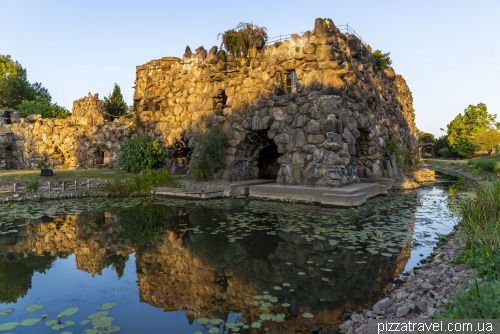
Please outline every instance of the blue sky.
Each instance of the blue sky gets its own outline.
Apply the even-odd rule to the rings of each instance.
[[[413,94],[417,125],[420,130],[439,135],[449,122],[470,104],[486,103],[489,113],[500,113],[499,83],[500,71],[500,1],[489,0],[461,1],[403,1],[361,1],[269,1],[183,1],[79,0],[0,0],[2,31],[0,35],[0,54],[9,54],[26,68],[30,82],[42,82],[57,103],[71,109],[73,100],[86,96],[88,92],[98,93],[101,98],[110,94],[115,82],[119,84],[127,104],[131,104],[136,66],[166,56],[182,56],[187,44],[193,50],[202,45],[207,49],[214,45],[221,45],[217,35],[243,21],[267,27],[269,36],[294,33],[313,29],[315,17],[331,18],[336,25],[349,24],[374,49],[390,52],[394,70],[405,78]]]

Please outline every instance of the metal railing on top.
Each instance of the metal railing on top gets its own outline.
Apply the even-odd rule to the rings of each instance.
[[[354,29],[350,26],[348,24],[336,26],[343,34],[348,34],[356,36],[364,45],[367,45],[364,41],[359,34],[356,33]],[[293,34],[284,34],[286,35],[281,35],[270,38],[269,37],[265,45],[275,44],[273,43],[289,40]],[[301,37],[302,37],[304,33],[303,31],[299,33],[294,33],[297,35]]]

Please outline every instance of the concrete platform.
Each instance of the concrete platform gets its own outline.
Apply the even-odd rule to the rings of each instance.
[[[368,198],[383,194],[387,194],[387,186],[379,183],[359,183],[340,188],[318,187],[295,186],[272,184],[251,186],[249,190],[249,196],[253,198],[279,200],[292,200],[302,202],[315,203],[319,203],[324,206],[334,206],[349,207],[362,205]]]
[[[396,181],[394,178],[360,178],[361,183],[377,183],[382,184],[387,186],[387,189],[392,189],[392,187]]]
[[[265,180],[260,179],[238,182],[193,182],[185,183],[183,188],[155,187],[151,192],[158,195],[180,198],[203,199],[216,198],[234,196],[238,197],[247,196],[260,199],[283,200],[290,200],[309,203],[319,203],[323,206],[337,206],[344,207],[359,206],[366,202],[368,198],[383,194],[387,194],[387,190],[392,187],[394,180],[388,179],[363,179],[361,183],[355,184],[340,188],[298,186],[282,185],[276,184],[274,180]],[[373,180],[370,184],[365,180]]]

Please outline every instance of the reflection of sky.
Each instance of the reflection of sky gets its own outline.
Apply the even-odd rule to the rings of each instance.
[[[440,183],[430,187],[424,187],[417,190],[420,196],[420,204],[416,209],[416,217],[414,231],[414,237],[421,245],[412,248],[411,255],[409,260],[405,267],[405,271],[410,270],[419,264],[420,260],[430,255],[436,242],[437,233],[442,234],[448,234],[452,231],[453,227],[457,222],[457,218],[453,214],[448,207],[449,199],[447,192],[447,183]]]
[[[124,328],[118,333],[191,333],[202,327],[195,323],[192,327],[187,323],[184,311],[167,312],[139,301],[137,279],[135,272],[135,255],[131,254],[125,268],[123,277],[118,281],[115,270],[107,268],[102,271],[102,276],[97,275],[93,278],[91,274],[76,269],[74,255],[72,255],[67,259],[58,259],[45,274],[35,273],[32,282],[32,287],[24,298],[20,298],[17,303],[7,304],[0,304],[0,310],[10,307],[15,308],[14,313],[8,316],[1,317],[0,324],[13,321],[19,322],[23,320],[36,317],[41,318],[42,314],[47,314],[47,320],[57,319],[57,315],[66,309],[78,306],[79,310],[75,315],[62,318],[62,322],[70,320],[75,321],[75,325],[63,329],[57,332],[69,331],[80,334],[84,329],[91,328],[91,324],[82,326],[77,323],[84,320],[91,314],[99,311],[98,306],[103,303],[115,301],[119,305],[109,310],[108,316],[114,318],[113,325]],[[7,332],[18,333],[52,333],[56,332],[41,322],[31,327],[23,327],[19,326]],[[44,305],[43,309],[32,313],[24,311],[26,307],[35,303]]]

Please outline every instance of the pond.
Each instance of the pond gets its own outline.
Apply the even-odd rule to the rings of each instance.
[[[448,234],[457,221],[451,209],[455,191],[454,182],[438,183],[412,191],[391,191],[387,196],[375,198],[362,207],[346,209],[287,203],[238,200],[193,201],[168,199],[83,199],[17,204],[0,204],[0,333],[131,333],[213,333],[308,332],[314,325],[327,326],[340,323],[342,314],[359,310],[378,299],[383,291],[393,287],[395,277],[416,266],[422,258],[430,254],[439,234]]]

